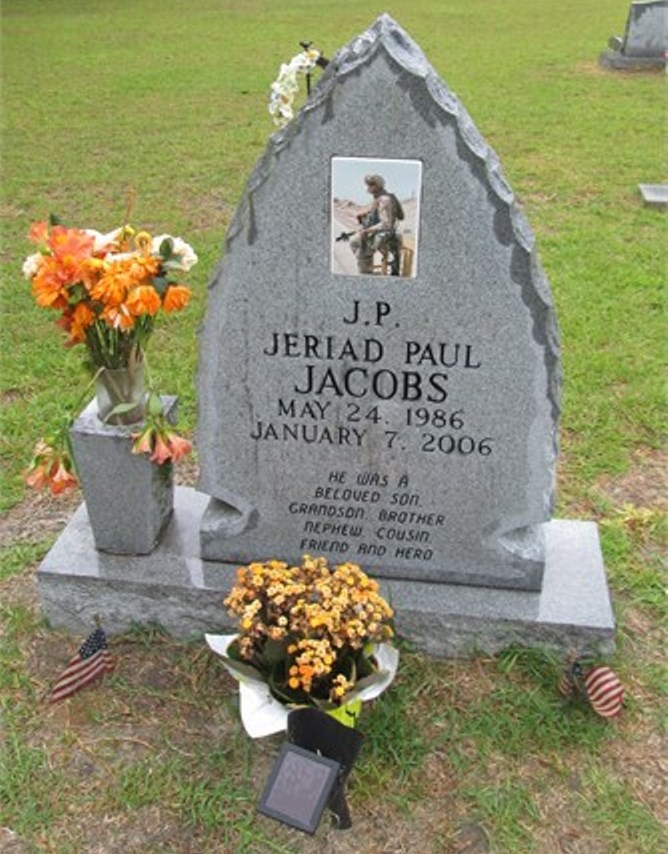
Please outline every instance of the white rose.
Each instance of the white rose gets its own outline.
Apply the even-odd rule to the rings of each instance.
[[[163,234],[154,238],[152,242],[152,252],[155,256],[160,254],[160,246],[165,239],[171,240],[172,244],[172,256],[167,263],[169,267],[187,272],[197,263],[198,257],[191,246],[179,237],[173,237],[167,234]]]
[[[35,253],[28,256],[25,260],[22,269],[23,276],[27,279],[33,279],[42,263],[43,257],[41,253]]]

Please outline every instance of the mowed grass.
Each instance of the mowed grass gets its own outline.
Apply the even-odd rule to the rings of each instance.
[[[7,520],[0,546],[0,824],[18,835],[27,851],[319,852],[480,851],[585,854],[659,851],[665,847],[665,788],[659,759],[665,750],[665,506],[657,488],[665,410],[662,366],[665,326],[662,291],[666,266],[666,216],[642,206],[636,185],[665,181],[663,75],[603,73],[595,64],[611,33],[622,33],[628,5],[606,0],[593,4],[525,0],[438,3],[418,0],[369,9],[346,0],[339,3],[211,0],[122,0],[112,5],[93,0],[6,0],[2,9],[2,270],[0,496]],[[77,400],[87,381],[77,351],[66,351],[50,314],[36,307],[20,272],[30,222],[56,212],[68,223],[108,230],[123,220],[128,192],[136,195],[132,220],[150,230],[169,231],[192,242],[201,259],[191,277],[196,297],[187,312],[161,323],[149,347],[150,368],[164,390],[181,396],[181,425],[190,433],[196,427],[196,331],[206,305],[206,285],[220,256],[224,234],[247,177],[273,129],[265,108],[269,84],[303,39],[312,39],[329,57],[386,8],[417,41],[496,151],[537,237],[540,256],[552,286],[561,328],[564,376],[559,514],[598,519],[620,628],[614,666],[628,689],[623,719],[606,724],[580,703],[567,704],[554,692],[559,663],[544,653],[513,650],[496,660],[433,662],[405,647],[397,683],[361,719],[366,746],[349,784],[355,829],[347,835],[322,826],[313,840],[256,815],[254,808],[281,739],[250,742],[239,725],[234,684],[198,644],[179,644],[155,632],[137,632],[113,641],[119,668],[104,684],[52,709],[45,702],[48,686],[73,652],[74,641],[44,627],[36,600],[33,570],[52,542],[53,528],[40,530],[40,514],[52,515],[51,503],[30,505],[21,477],[33,444]],[[11,521],[31,518],[22,532]],[[12,838],[0,829],[0,849]]]

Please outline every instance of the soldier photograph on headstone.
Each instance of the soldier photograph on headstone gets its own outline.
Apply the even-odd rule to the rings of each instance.
[[[363,158],[334,158],[332,162],[332,221],[333,227],[332,272],[347,275],[374,275],[413,278],[416,273],[416,230],[420,186],[421,164],[416,161],[386,161]]]

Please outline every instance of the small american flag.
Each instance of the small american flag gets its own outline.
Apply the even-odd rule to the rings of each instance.
[[[105,634],[102,628],[98,626],[88,637],[81,646],[77,654],[73,656],[68,665],[57,681],[51,693],[50,699],[51,703],[58,702],[72,695],[98,678],[114,670],[115,664],[109,651]]]
[[[574,655],[570,655],[567,666],[560,676],[557,686],[560,694],[565,698],[570,698],[579,690],[582,683],[582,668],[579,660]]]
[[[624,688],[618,677],[608,666],[597,666],[588,672],[585,678],[586,695],[594,711],[601,716],[608,718],[614,717],[621,712],[624,696]]]
[[[571,667],[563,671],[558,681],[557,687],[560,694],[565,698],[570,698],[573,694],[575,690],[574,680],[572,676]]]

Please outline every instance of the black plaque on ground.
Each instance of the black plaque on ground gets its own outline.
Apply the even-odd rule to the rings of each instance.
[[[340,770],[339,763],[290,743],[284,743],[278,758],[267,781],[258,808],[259,812],[296,828],[312,834],[317,828]]]

